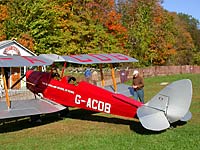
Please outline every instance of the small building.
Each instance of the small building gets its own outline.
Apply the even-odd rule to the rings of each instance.
[[[7,40],[3,41],[0,41],[0,55],[6,56],[11,55],[28,56],[37,56],[33,52],[29,50],[14,40]],[[25,73],[27,69],[27,67],[5,67],[4,69],[5,71],[5,75],[7,83],[8,88],[11,88],[13,84],[21,78]],[[23,80],[22,80],[13,88],[16,89],[20,89],[26,87],[25,79]],[[1,70],[0,73],[0,84],[3,85],[2,77]]]

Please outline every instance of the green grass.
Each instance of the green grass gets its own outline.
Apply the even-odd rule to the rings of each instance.
[[[165,76],[159,77],[145,78],[145,101],[148,101],[152,97],[160,90],[165,87],[160,85],[161,82],[173,82],[173,81],[185,78],[191,79],[193,84],[193,95],[192,104],[190,110],[193,114],[193,118],[185,124],[176,126],[176,128],[171,129],[161,132],[154,132],[146,130],[141,126],[137,119],[129,119],[101,113],[95,113],[83,110],[75,109],[71,109],[70,116],[60,120],[55,114],[44,116],[42,124],[30,124],[28,119],[23,119],[16,122],[15,121],[0,125],[0,150],[67,150],[132,150],[171,150],[175,149],[184,150],[200,150],[200,82],[200,74],[183,74],[181,75]]]

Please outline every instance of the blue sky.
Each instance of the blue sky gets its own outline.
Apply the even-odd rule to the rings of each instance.
[[[183,13],[186,14],[190,15],[196,19],[200,21],[200,0],[164,0],[164,3],[162,5],[164,8],[165,9],[171,12]]]

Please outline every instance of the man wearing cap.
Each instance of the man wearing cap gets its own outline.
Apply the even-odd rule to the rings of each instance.
[[[134,70],[133,75],[133,80],[132,84],[133,90],[134,88],[133,95],[135,100],[138,100],[139,97],[140,102],[144,103],[144,91],[143,89],[144,85],[144,81],[143,77],[140,76],[138,70]]]

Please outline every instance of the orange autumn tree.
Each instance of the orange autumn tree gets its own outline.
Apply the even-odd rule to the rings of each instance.
[[[147,51],[150,51],[149,46],[151,42],[151,39],[154,33],[153,34],[152,21],[152,12],[154,5],[154,1],[156,0],[119,0],[118,3],[119,10],[123,15],[122,20],[128,29],[128,40],[127,45],[126,45],[129,50],[129,54],[139,60],[140,60],[140,65],[148,66],[150,63],[148,59],[149,55],[146,55]]]
[[[34,49],[34,36],[33,32],[35,32],[36,31],[32,28],[30,27],[36,22],[34,21],[39,19],[38,18],[35,14],[34,16],[33,13],[39,13],[37,6],[40,5],[39,1],[36,2],[38,3],[35,3],[30,0],[25,1],[17,0],[7,0],[5,3],[5,5],[7,9],[8,15],[7,19],[4,20],[4,26],[7,40],[14,39],[21,44],[27,48],[35,52]],[[42,21],[45,25],[45,21],[43,19]],[[35,30],[39,31],[41,34],[42,32],[37,29]]]
[[[122,25],[121,20],[122,15],[116,11],[115,2],[114,0],[108,0],[110,1],[104,0],[95,0],[97,1],[92,1],[87,4],[87,6],[92,12],[92,17],[96,20],[97,20],[102,23],[105,27],[107,27],[110,33],[117,34],[126,34],[123,32],[127,32],[127,29]]]
[[[123,22],[126,26],[128,30],[128,41],[127,46],[129,50],[130,55],[140,60],[140,66],[158,65],[162,65],[167,64],[169,59],[175,52],[173,48],[174,36],[173,21],[167,13],[162,9],[161,4],[159,0],[118,0],[119,9],[123,14]]]
[[[10,32],[17,33],[12,31],[9,32],[8,28],[6,27],[10,27],[6,24],[8,24],[9,20],[11,20],[12,16],[12,12],[10,8],[10,5],[7,4],[10,4],[5,2],[5,5],[4,3],[0,4],[0,29],[1,27],[0,34],[0,41],[6,40],[9,39],[14,39],[21,44],[31,50],[33,50],[33,39],[29,36],[31,35],[25,34],[22,32],[20,36],[12,36]],[[18,22],[20,21],[18,20],[17,20]],[[9,15],[10,13],[10,17]]]
[[[176,59],[174,59],[174,64],[179,65],[185,65],[192,64],[193,55],[195,47],[193,39],[190,33],[187,29],[188,29],[187,22],[184,20],[179,16],[175,13],[171,13],[172,17],[173,16],[175,24],[174,28],[176,29],[176,41],[174,45],[176,49],[177,52],[175,56]]]
[[[7,39],[6,38],[6,34],[5,30],[6,30],[4,25],[4,21],[8,18],[8,11],[6,5],[0,4],[0,41]]]
[[[153,33],[149,47],[149,51],[146,52],[146,57],[149,61],[150,59],[151,64],[156,65],[164,65],[169,64],[171,63],[171,59],[175,56],[176,52],[176,50],[174,47],[175,41],[175,37],[176,31],[174,27],[175,24],[174,24],[172,16],[170,16],[168,12],[164,11],[162,7],[161,7],[159,3],[155,3],[154,9],[152,10],[153,14],[152,21],[152,26],[154,34]]]
[[[34,52],[34,42],[33,38],[29,35],[24,33],[25,34],[21,34],[21,36],[17,39],[17,43],[18,42],[25,47]]]
[[[94,1],[88,2],[86,6],[91,12],[92,18],[96,21],[100,23],[105,27],[106,27],[108,31],[106,32],[110,33],[116,37],[119,41],[119,45],[123,50],[122,52],[127,54],[128,52],[126,48],[125,50],[125,43],[127,42],[128,32],[126,27],[124,26],[123,25],[121,20],[122,16],[117,10],[114,0],[96,0]]]
[[[28,48],[32,50],[37,54],[44,53],[69,54],[90,53],[98,53],[123,52],[123,42],[121,42],[121,36],[125,32],[120,32],[122,34],[118,34],[119,32],[117,23],[113,23],[111,24],[107,22],[104,24],[93,17],[92,12],[88,8],[88,3],[92,2],[92,0],[67,0],[34,0],[36,1],[28,0],[24,1],[18,0],[8,0],[5,4],[9,10],[9,17],[5,23],[4,28],[5,26],[6,39],[10,39],[15,38],[19,42]],[[113,12],[109,14],[117,21],[118,18],[115,19],[115,15],[113,17]],[[105,3],[109,3],[106,0]],[[105,6],[110,6],[106,4]]]
[[[108,29],[99,21],[95,18],[96,16],[92,13],[96,13],[96,11],[90,11],[91,6],[89,3],[92,1],[86,1],[82,0],[78,1],[72,0],[67,2],[65,1],[59,3],[53,7],[57,15],[57,29],[62,32],[60,32],[60,39],[63,39],[63,43],[57,52],[67,54],[91,53],[104,53],[117,52],[121,52],[121,48],[122,49],[120,44],[119,39],[114,33],[108,32]]]

